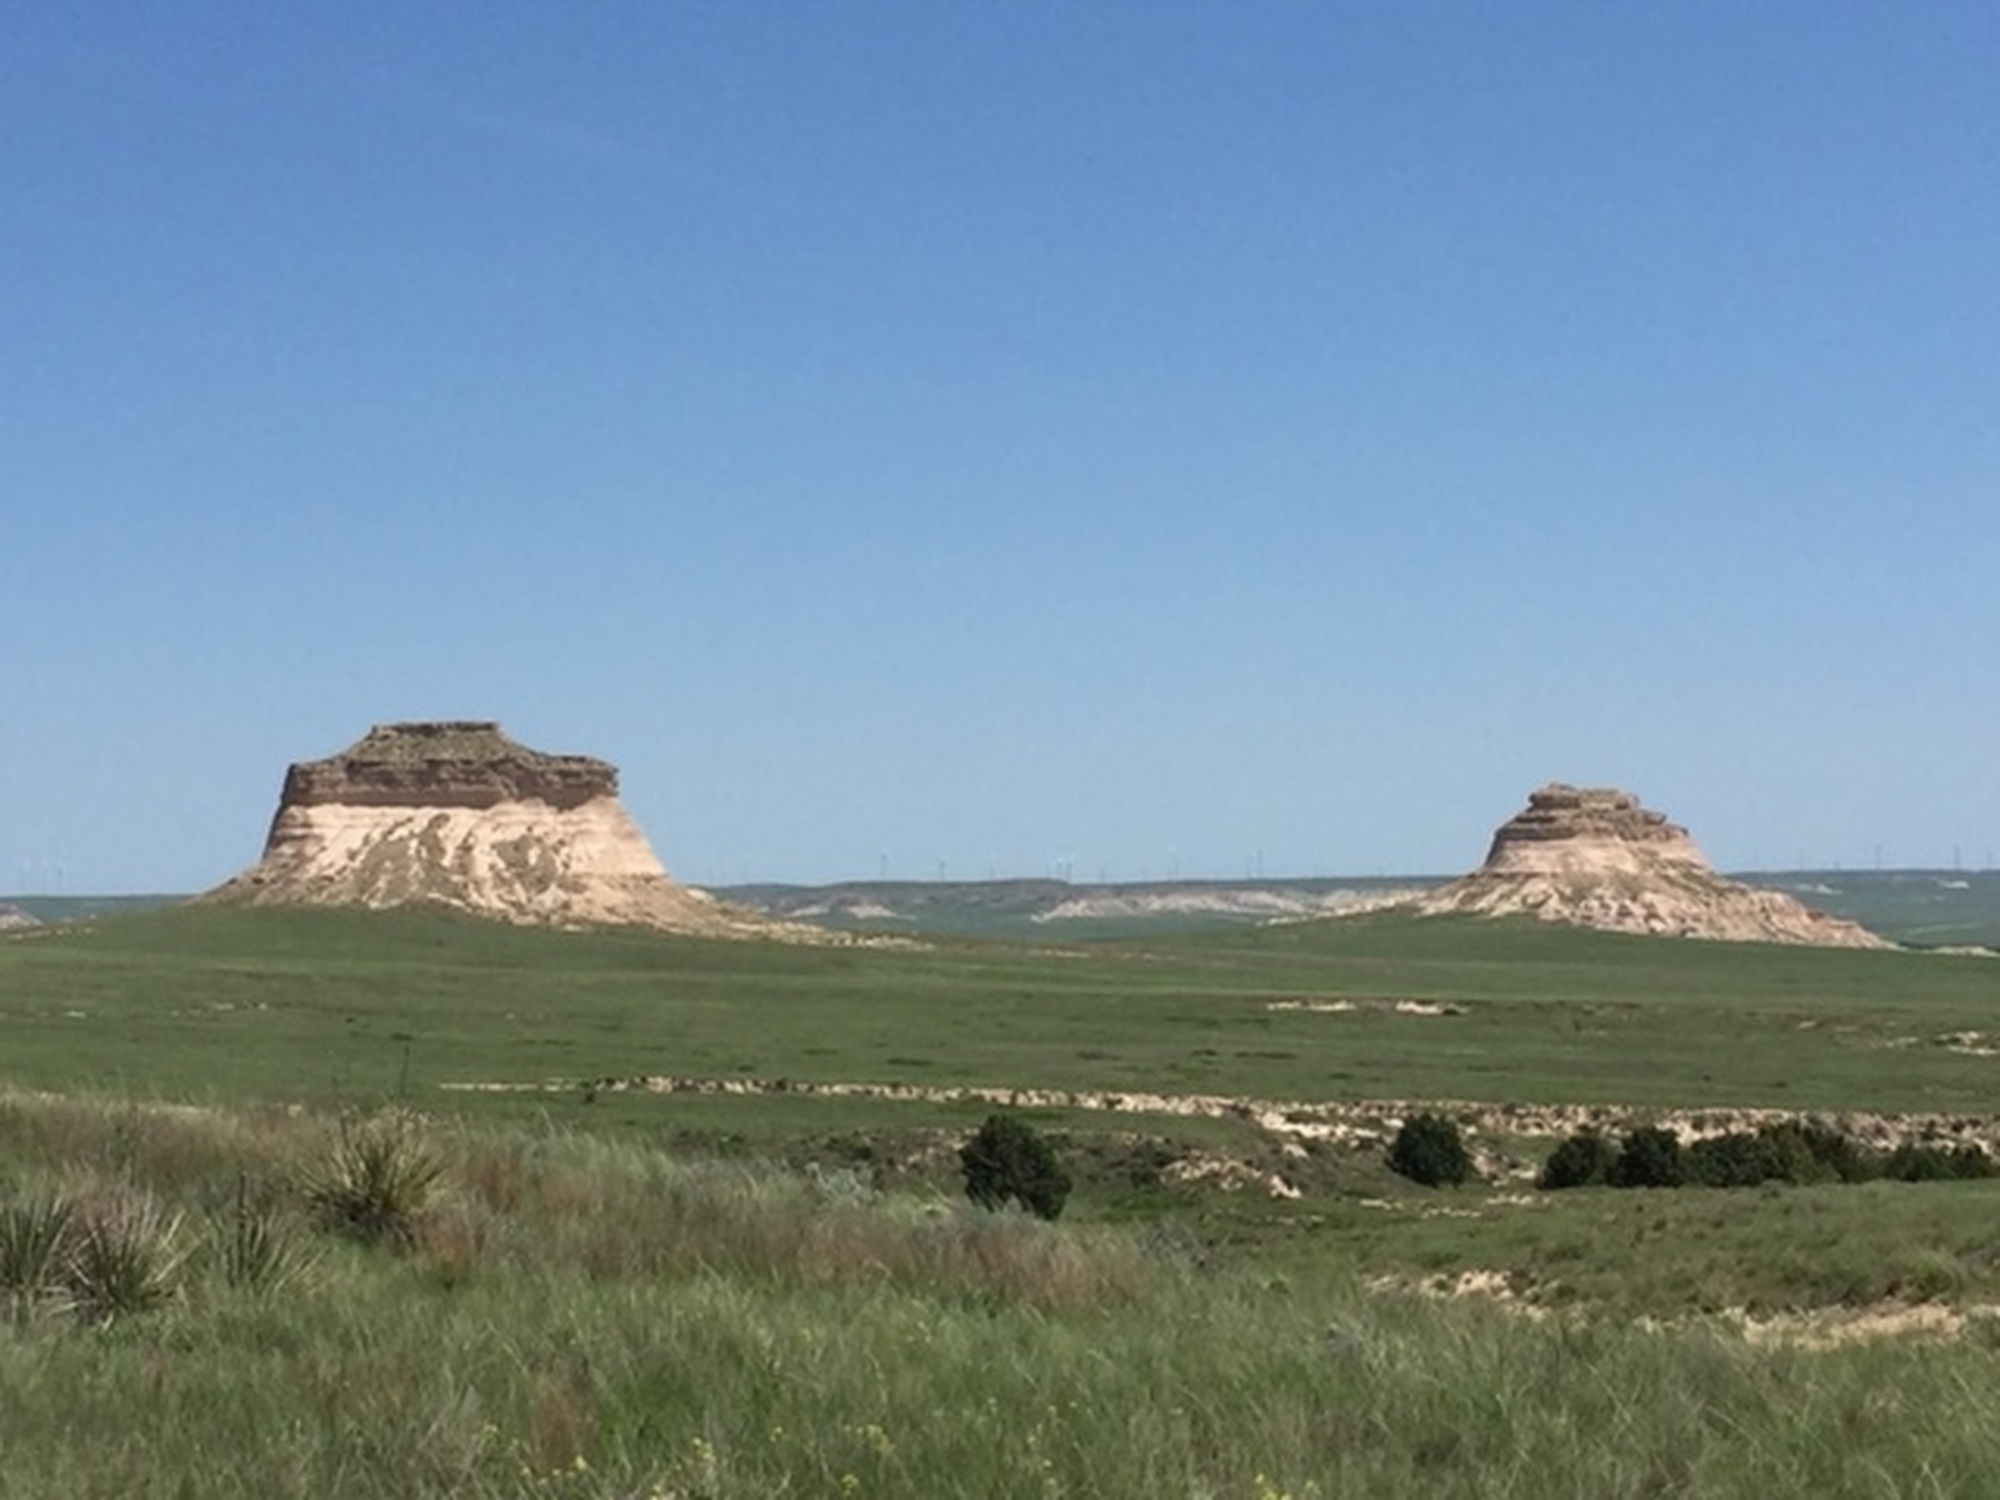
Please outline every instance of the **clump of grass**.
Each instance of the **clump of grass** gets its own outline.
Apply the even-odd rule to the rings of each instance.
[[[493,1258],[506,1221],[476,1199],[454,1199],[443,1202],[424,1214],[418,1222],[411,1246],[437,1285],[450,1289],[468,1285],[483,1265]]]
[[[322,1226],[365,1244],[386,1243],[405,1250],[415,1243],[422,1217],[432,1204],[444,1172],[443,1159],[426,1143],[415,1120],[403,1111],[389,1111],[359,1120],[343,1120],[336,1142],[326,1157],[302,1173],[303,1197]]]

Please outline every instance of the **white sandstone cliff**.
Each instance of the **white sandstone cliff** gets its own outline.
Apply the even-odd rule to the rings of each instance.
[[[1552,783],[1531,794],[1528,807],[1497,829],[1485,861],[1478,870],[1398,906],[1425,915],[1532,915],[1544,920],[1607,930],[1722,940],[1886,949],[1895,945],[1857,924],[1812,910],[1784,893],[1756,889],[1716,874],[1683,828],[1642,807],[1630,793]]]

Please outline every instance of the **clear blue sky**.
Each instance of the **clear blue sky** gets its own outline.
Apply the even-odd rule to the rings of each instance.
[[[490,716],[536,748],[603,755],[670,871],[693,882],[1075,872],[1077,877],[1455,871],[1543,780],[1625,785],[1688,826],[1718,865],[1989,863],[2000,820],[2000,8],[1989,4],[911,4],[11,6],[0,38],[0,890],[186,890],[216,882],[256,858],[286,762],[333,753],[378,720]]]

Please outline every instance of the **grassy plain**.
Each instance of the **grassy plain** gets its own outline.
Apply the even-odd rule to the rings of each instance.
[[[817,948],[668,939],[639,934],[535,932],[433,915],[167,910],[44,931],[0,943],[0,1015],[7,1077],[17,1084],[178,1098],[334,1102],[465,1082],[675,1075],[1224,1093],[1281,1099],[1390,1098],[1992,1112],[1996,1062],[1950,1040],[1996,1025],[2000,964],[1966,957],[1656,941],[1523,924],[1368,919],[1242,930],[1139,945],[1040,946],[941,941],[914,948]],[[1399,1013],[1396,1000],[1451,1005],[1453,1015]],[[1273,1008],[1354,1000],[1354,1011]]]
[[[87,1202],[125,1195],[178,1216],[179,1290],[164,1309],[87,1330],[53,1314],[0,1330],[0,1388],[8,1392],[6,1495],[1140,1496],[1975,1495],[2000,1467],[2000,1342],[1981,1318],[1947,1341],[1811,1348],[1746,1340],[1732,1314],[1845,1318],[1880,1302],[1964,1310],[2000,1300],[2000,1182],[1537,1195],[1518,1182],[1428,1193],[1388,1177],[1375,1150],[1329,1148],[1282,1164],[1307,1190],[1296,1200],[1155,1181],[1134,1141],[1268,1158],[1279,1149],[1242,1120],[1042,1113],[1083,1180],[1061,1227],[971,1214],[953,1195],[948,1141],[985,1107],[781,1095],[689,1096],[587,1089],[586,1081],[652,1075],[1213,1093],[1299,1101],[1394,1099],[1994,1114],[2000,964],[1974,958],[1657,942],[1521,925],[1362,920],[1079,947],[973,942],[821,949],[525,931],[435,916],[192,910],[127,915],[0,940],[0,1193],[62,1189]],[[422,1111],[445,1186],[408,1253],[308,1236],[312,1274],[281,1292],[232,1286],[216,1267],[215,1208],[248,1181],[277,1201],[330,1146],[338,1112],[392,1100]],[[1442,1301],[1422,1291],[1473,1275],[1514,1298]],[[553,1081],[550,1092],[464,1093],[447,1083]]]
[[[421,1139],[446,1172],[407,1252],[347,1243],[293,1223],[312,1259],[282,1285],[232,1284],[216,1251],[219,1219],[243,1184],[280,1185],[329,1150],[336,1126],[316,1115],[0,1097],[0,1179],[31,1188],[56,1180],[81,1200],[144,1196],[173,1228],[178,1293],[161,1309],[84,1328],[56,1310],[0,1327],[0,1388],[7,1392],[4,1492],[11,1497],[524,1496],[612,1497],[911,1496],[1474,1497],[1977,1495],[2000,1461],[1991,1324],[1943,1342],[1757,1343],[1727,1320],[1689,1315],[1703,1295],[1740,1296],[1726,1281],[1741,1249],[1765,1255],[1796,1215],[1832,1237],[1868,1221],[1877,1240],[1830,1256],[1856,1262],[1908,1235],[1912,1213],[1992,1219],[1994,1193],[1939,1185],[1776,1195],[1575,1193],[1534,1211],[1461,1191],[1361,1213],[1423,1231],[1403,1256],[1534,1230],[1602,1249],[1656,1237],[1603,1269],[1660,1282],[1643,1295],[1688,1296],[1659,1327],[1632,1322],[1625,1304],[1527,1317],[1499,1302],[1448,1301],[1369,1288],[1357,1246],[1336,1227],[1284,1255],[1208,1260],[1198,1239],[1130,1225],[1049,1226],[920,1194],[877,1194],[857,1177],[697,1159],[599,1135],[465,1120],[433,1122]],[[1704,1267],[1716,1284],[1679,1288],[1673,1278]],[[1911,1263],[1942,1279],[1944,1252]]]

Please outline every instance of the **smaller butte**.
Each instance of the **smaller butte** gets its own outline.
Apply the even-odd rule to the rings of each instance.
[[[1781,892],[1756,889],[1715,873],[1685,830],[1625,791],[1551,783],[1530,794],[1527,807],[1497,828],[1483,865],[1476,871],[1397,906],[1423,915],[1534,916],[1543,920],[1604,930],[1728,941],[1780,943],[1853,948],[1890,948],[1896,945],[1854,923],[1813,910]]]
[[[763,919],[670,880],[645,838],[619,802],[617,768],[594,757],[538,753],[508,738],[493,721],[384,723],[336,756],[291,765],[260,861],[199,900],[260,906],[392,907],[427,904],[522,924],[560,927],[635,926],[706,936],[817,939],[817,930]]]

